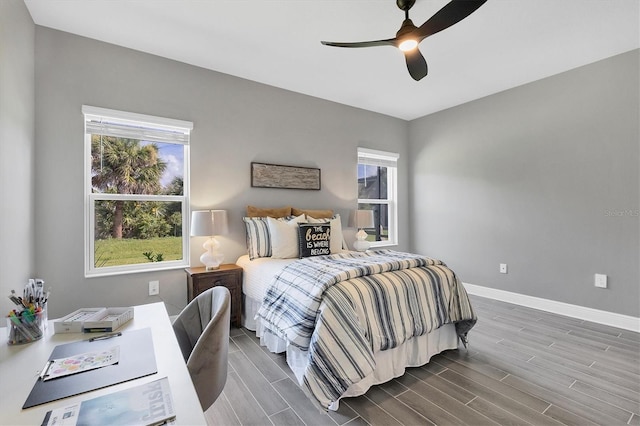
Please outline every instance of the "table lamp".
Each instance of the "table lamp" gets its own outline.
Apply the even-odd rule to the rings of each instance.
[[[364,228],[374,228],[374,216],[372,210],[354,210],[351,216],[351,226],[359,228],[359,230],[356,234],[356,240],[354,243],[355,250],[360,251],[364,251],[368,250],[370,246],[370,242],[366,240],[369,235],[364,230]]]
[[[201,255],[200,260],[205,266],[207,270],[217,270],[224,259],[224,254],[219,251],[220,243],[216,240],[215,235],[223,235],[228,233],[227,218],[227,214],[226,210],[206,210],[202,211],[192,211],[190,236],[206,236],[211,237],[202,245],[206,251]]]

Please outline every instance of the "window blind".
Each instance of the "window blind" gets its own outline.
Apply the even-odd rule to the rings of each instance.
[[[188,144],[191,130],[193,129],[193,123],[185,121],[169,119],[139,114],[128,113],[87,106],[83,106],[82,110],[85,116],[85,133],[148,141],[151,142]]]
[[[399,157],[399,154],[390,152],[374,150],[365,148],[358,148],[358,164],[363,164],[384,167],[397,167],[397,161]]]

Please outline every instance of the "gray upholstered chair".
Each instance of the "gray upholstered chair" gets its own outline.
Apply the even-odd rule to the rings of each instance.
[[[218,286],[207,290],[200,294],[189,303],[178,316],[173,324],[173,328],[199,398],[203,411],[208,409],[218,397],[225,385],[227,376],[228,349],[230,325],[230,292],[226,287]]]

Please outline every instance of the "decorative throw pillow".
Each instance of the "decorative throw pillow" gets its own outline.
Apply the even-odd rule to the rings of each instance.
[[[246,242],[248,254],[251,260],[262,257],[271,257],[271,243],[269,230],[266,217],[244,217],[243,219],[246,229]]]
[[[327,218],[332,218],[334,215],[334,211],[329,209],[325,210],[315,210],[303,209],[291,208],[292,212],[291,212],[294,216],[298,216],[304,213],[306,216],[310,216],[314,218],[320,219]]]
[[[280,220],[269,217],[267,219],[267,223],[270,235],[271,243],[271,257],[280,259],[297,258],[299,254],[298,247],[298,224],[305,221],[305,216],[301,215],[290,220]]]
[[[281,208],[260,208],[253,206],[249,205],[247,208],[247,217],[265,217],[279,218],[283,217],[290,216],[292,210],[290,206],[286,206]],[[294,215],[299,217],[299,214]]]
[[[331,254],[330,246],[331,236],[331,224],[313,224],[307,223],[305,224],[299,224],[298,242],[299,244],[299,257],[301,258],[314,256],[327,255]]]
[[[328,219],[322,218],[307,217],[308,223],[329,223],[331,226],[331,232],[330,249],[332,254],[339,253],[343,251],[343,237],[341,221],[340,215],[336,214],[333,218]]]

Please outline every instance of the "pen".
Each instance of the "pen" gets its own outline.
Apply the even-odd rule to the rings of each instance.
[[[89,341],[90,342],[109,339],[115,337],[121,336],[123,334],[120,332],[115,332],[117,333],[112,333],[103,335],[101,336],[90,338]]]

